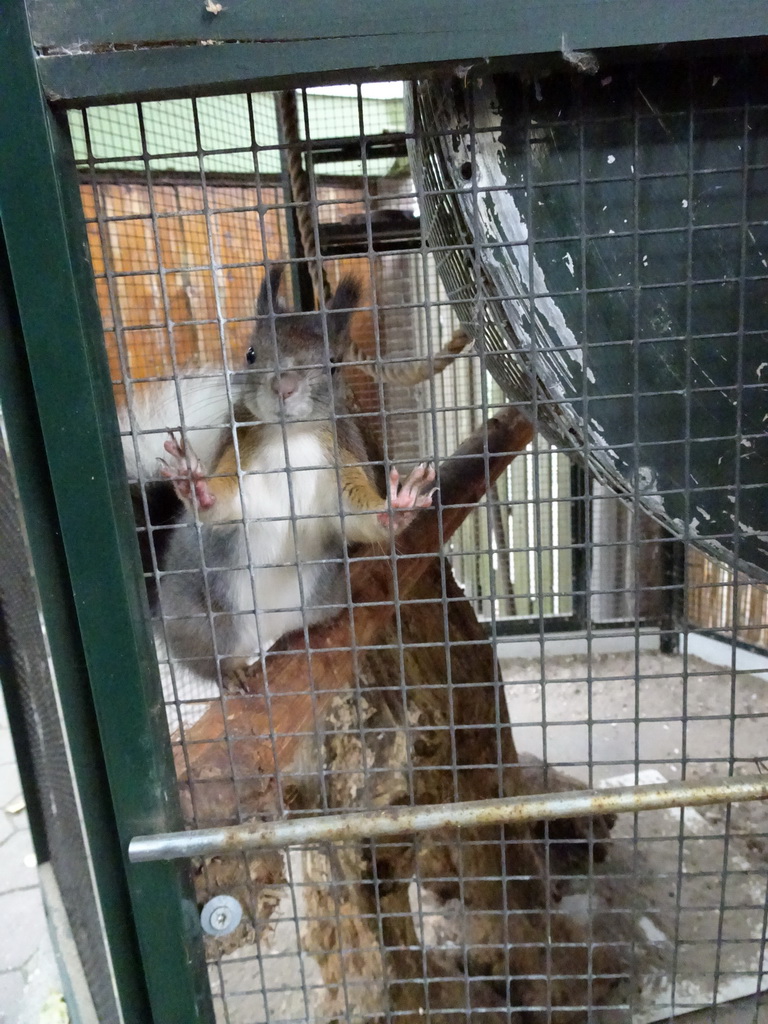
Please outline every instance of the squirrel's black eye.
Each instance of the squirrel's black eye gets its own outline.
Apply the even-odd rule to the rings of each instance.
[[[256,360],[256,353],[253,347],[250,347],[246,353],[246,360],[249,365],[253,365]]]

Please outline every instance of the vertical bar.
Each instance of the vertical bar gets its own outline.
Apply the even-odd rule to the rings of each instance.
[[[669,534],[663,540],[661,551],[662,561],[662,585],[664,589],[664,609],[661,622],[660,651],[664,654],[674,654],[679,652],[679,634],[683,624],[683,616],[685,597],[684,581],[685,577],[685,543]]]
[[[18,0],[5,7],[0,32],[0,137],[0,211],[45,450],[24,451],[16,467],[19,477],[38,470],[47,460],[57,515],[45,527],[60,533],[77,620],[68,624],[82,645],[87,675],[77,671],[76,686],[88,678],[95,710],[122,860],[112,866],[118,890],[128,888],[155,1024],[203,1024],[214,1019],[196,913],[187,877],[164,864],[138,870],[127,862],[127,844],[132,835],[166,826],[183,827],[163,710],[156,660],[147,621],[146,601],[120,448],[107,361],[66,121],[51,112],[41,92],[23,4]],[[146,1024],[135,976],[125,1020]],[[129,967],[131,954],[123,940],[119,970]],[[40,510],[24,501],[25,518],[33,522]],[[42,551],[33,551],[36,568],[42,567]],[[64,655],[63,668],[75,668]]]
[[[572,566],[572,582],[573,604],[572,608],[573,628],[580,630],[586,629],[590,614],[587,595],[588,588],[589,554],[587,547],[587,518],[591,509],[591,504],[587,505],[587,495],[590,489],[590,481],[584,466],[579,462],[574,461],[571,465],[571,498]]]
[[[109,944],[107,953],[125,1020],[131,1024],[146,1020],[148,1009],[146,989],[138,966],[139,960],[122,861],[90,693],[82,684],[87,678],[53,495],[43,453],[43,441],[14,296],[4,237],[0,236],[0,403],[8,445],[13,454],[20,500],[27,511],[25,527],[61,703],[61,716],[84,825],[84,836],[92,861],[94,883]],[[4,636],[0,635],[2,681],[10,718],[15,704],[15,678],[8,657]],[[22,781],[33,778],[34,767],[18,760]],[[37,832],[32,815],[44,827],[40,809],[29,803],[33,835]],[[47,851],[35,840],[38,861],[48,860]],[[29,781],[24,787],[25,799],[29,800]],[[17,712],[23,722],[21,707]]]
[[[32,742],[21,699],[22,685],[15,661],[11,654],[12,649],[2,592],[0,590],[0,686],[3,696],[35,854],[38,865],[50,860],[50,852],[37,774],[32,751]],[[7,464],[7,457],[2,418],[0,420],[0,486],[8,486],[10,482],[10,468]],[[5,314],[4,289],[0,283],[0,331],[7,336],[10,332]],[[0,411],[4,405],[0,399]],[[3,240],[0,235],[0,248]],[[0,368],[4,368],[0,359]]]

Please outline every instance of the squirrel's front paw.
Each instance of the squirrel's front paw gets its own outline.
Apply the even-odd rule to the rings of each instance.
[[[164,448],[171,460],[160,459],[160,472],[166,478],[172,480],[178,497],[186,504],[196,501],[199,507],[204,510],[212,507],[216,500],[208,485],[202,465],[190,446],[180,437],[178,441],[173,431],[169,431],[169,438],[164,443]]]
[[[434,483],[436,475],[434,467],[431,463],[422,463],[411,472],[404,483],[400,484],[399,473],[394,467],[390,470],[389,485],[389,502],[392,512],[392,525],[395,532],[399,532],[411,522],[418,510],[431,507],[433,494],[436,488],[429,486]],[[379,514],[379,522],[388,530],[390,522],[390,512],[388,510]]]

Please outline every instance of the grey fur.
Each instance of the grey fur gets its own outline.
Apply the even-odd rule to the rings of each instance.
[[[218,679],[217,660],[221,666],[222,675],[258,654],[258,649],[246,641],[251,632],[244,629],[244,619],[254,620],[253,607],[235,609],[232,599],[237,576],[248,585],[250,575],[244,524],[196,526],[190,513],[186,513],[169,546],[165,575],[161,578],[160,597],[167,642],[172,656],[203,677]],[[344,584],[342,544],[327,552],[327,561],[323,561],[321,573],[313,588],[304,587],[303,620],[308,627],[333,618],[347,604]],[[200,539],[206,572],[201,569]]]

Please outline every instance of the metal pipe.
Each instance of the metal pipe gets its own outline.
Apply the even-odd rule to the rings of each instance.
[[[715,778],[650,785],[612,788],[600,791],[583,790],[430,806],[398,807],[268,822],[257,822],[225,827],[135,837],[129,842],[128,855],[131,863],[226,854],[255,849],[265,849],[328,841],[358,841],[364,838],[385,838],[440,829],[529,821],[755,800],[768,798],[768,774],[756,774],[737,778]]]

